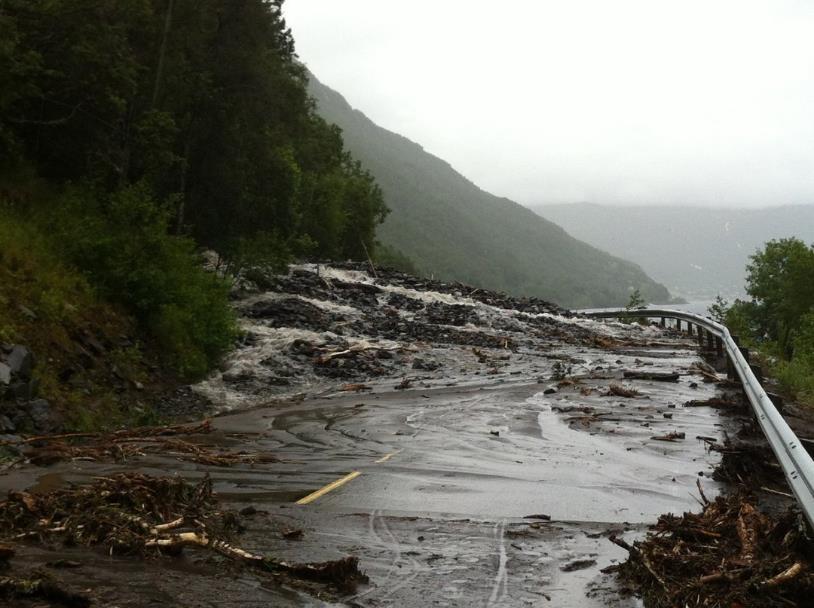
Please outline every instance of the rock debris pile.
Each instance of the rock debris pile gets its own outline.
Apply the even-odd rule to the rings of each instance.
[[[518,298],[457,283],[444,283],[387,270],[369,271],[366,265],[349,263],[329,266],[311,265],[293,266],[286,275],[264,277],[262,289],[244,282],[236,294],[236,306],[241,314],[245,336],[240,349],[226,362],[221,372],[196,388],[219,407],[230,408],[261,403],[272,398],[319,394],[340,382],[362,384],[405,380],[439,384],[459,383],[464,377],[518,373],[518,365],[533,353],[538,355],[556,346],[579,344],[605,347],[614,345],[614,326],[579,317],[551,303],[534,298]]]

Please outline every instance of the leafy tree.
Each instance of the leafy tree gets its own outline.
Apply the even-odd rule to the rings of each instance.
[[[726,322],[727,313],[730,307],[729,302],[719,294],[718,294],[712,304],[707,309],[710,317],[715,321],[722,324]]]
[[[282,16],[282,0],[150,0],[6,0],[0,6],[0,150],[32,164],[40,174],[58,184],[85,180],[113,192],[134,183],[147,184],[155,201],[173,206],[174,232],[190,232],[201,243],[235,257],[248,250],[362,259],[375,249],[375,229],[387,212],[375,181],[345,152],[340,131],[319,118],[307,93],[307,74],[295,56],[293,38]]]
[[[814,249],[796,238],[787,238],[768,242],[763,250],[757,252],[750,257],[750,263],[747,267],[747,293],[751,296],[752,304],[748,310],[756,335],[777,343],[781,354],[787,358],[791,358],[797,333],[803,316],[810,312],[814,306]]]
[[[637,287],[631,294],[628,302],[625,309],[629,311],[640,310],[646,308],[646,302],[642,296],[640,291]]]

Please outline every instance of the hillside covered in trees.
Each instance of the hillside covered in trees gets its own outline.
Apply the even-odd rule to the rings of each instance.
[[[639,266],[608,254],[572,237],[561,228],[514,202],[483,191],[456,171],[446,162],[426,152],[418,144],[378,126],[360,112],[353,109],[340,94],[325,86],[312,76],[309,86],[323,118],[340,126],[347,148],[369,169],[382,189],[390,213],[379,231],[382,242],[412,259],[422,273],[444,279],[454,279],[515,294],[542,297],[564,306],[579,307],[625,305],[636,288],[648,302],[666,302],[670,297],[666,288],[652,280]]]
[[[34,381],[43,395],[58,402],[102,402],[111,397],[110,374],[138,387],[150,367],[145,356],[185,378],[201,377],[234,345],[236,329],[225,279],[203,269],[198,250],[212,248],[233,268],[259,261],[278,267],[299,256],[361,259],[375,254],[375,227],[387,214],[380,191],[369,174],[344,150],[340,130],[319,118],[307,93],[306,74],[296,59],[293,40],[281,14],[282,1],[248,0],[8,0],[0,4],[0,343],[26,343],[38,357]]]

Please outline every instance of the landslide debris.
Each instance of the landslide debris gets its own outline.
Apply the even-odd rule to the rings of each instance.
[[[738,492],[709,501],[705,499],[702,513],[685,513],[681,516],[663,515],[644,540],[631,545],[613,536],[612,541],[628,550],[630,556],[626,562],[612,567],[623,581],[641,595],[647,608],[708,607],[767,608],[795,606],[809,606],[814,589],[814,574],[809,550],[811,539],[807,536],[799,514],[792,510],[776,515],[761,513],[754,497],[747,493]]]
[[[277,458],[273,454],[228,450],[205,444],[202,439],[213,431],[209,419],[196,424],[149,427],[141,427],[106,433],[76,433],[36,436],[25,438],[20,437],[0,442],[0,448],[12,448],[19,456],[18,461],[26,461],[37,466],[46,466],[62,461],[76,459],[124,463],[147,454],[156,454],[172,457],[178,460],[213,466],[225,466],[277,462]]]
[[[252,282],[239,277],[234,295],[245,335],[242,346],[225,361],[222,371],[196,387],[201,393],[217,403],[229,407],[260,403],[285,395],[316,394],[333,389],[336,381],[354,384],[412,376],[450,381],[463,374],[500,375],[505,362],[511,355],[533,353],[533,357],[567,344],[606,348],[621,345],[597,321],[580,322],[575,315],[551,303],[534,298],[518,298],[457,283],[442,283],[386,269],[371,270],[365,263],[293,265],[285,275],[270,274]],[[476,360],[469,353],[483,353]]]
[[[96,480],[92,483],[43,493],[11,492],[6,500],[0,502],[0,538],[49,545],[60,543],[67,546],[97,547],[110,555],[138,556],[142,558],[164,558],[180,553],[186,546],[212,552],[246,567],[280,576],[324,583],[342,592],[347,592],[368,579],[359,571],[357,557],[348,557],[323,563],[289,563],[270,556],[249,552],[232,543],[243,530],[239,514],[222,509],[208,477],[194,485],[176,477],[156,477],[138,473],[122,473]],[[20,583],[9,580],[6,590],[11,594],[19,593]],[[30,585],[47,587],[47,583],[35,581]],[[0,593],[4,592],[3,582],[0,578]]]

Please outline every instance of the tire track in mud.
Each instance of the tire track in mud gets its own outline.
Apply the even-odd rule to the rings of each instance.
[[[377,546],[393,554],[393,558],[388,569],[383,578],[376,586],[349,598],[345,601],[354,601],[376,595],[384,599],[413,581],[419,574],[422,567],[412,556],[405,556],[402,550],[402,545],[392,532],[386,522],[381,510],[375,508],[370,514],[368,520],[368,531]],[[405,578],[388,586],[395,572],[400,569],[399,563],[406,561],[410,567]],[[376,530],[377,522],[383,533],[389,540],[384,539]]]
[[[486,603],[486,608],[491,608],[506,599],[508,592],[508,573],[507,566],[508,558],[505,545],[505,530],[506,520],[504,519],[494,525],[493,532],[493,538],[497,541],[498,555],[498,566],[493,585],[491,594]]]

